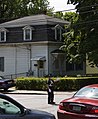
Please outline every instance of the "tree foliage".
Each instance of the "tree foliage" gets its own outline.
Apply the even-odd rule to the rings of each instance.
[[[63,19],[64,17],[63,13],[61,12],[55,12],[57,13],[53,13],[52,15],[57,18]]]
[[[70,24],[76,23],[78,19],[78,14],[74,12],[65,12],[64,15],[64,19],[70,22],[72,23]]]
[[[54,9],[49,7],[49,2],[46,0],[0,0],[0,18],[1,22],[4,22],[5,20],[8,21],[8,20],[22,17],[35,14],[40,14],[45,13],[45,14],[49,12],[52,12],[53,10]]]
[[[71,4],[76,5],[76,11],[78,15],[78,18],[74,23],[72,19],[71,24],[69,27],[70,30],[67,30],[68,32],[64,34],[65,38],[65,41],[63,46],[61,47],[67,52],[68,52],[67,56],[68,60],[73,61],[85,61],[85,56],[88,56],[86,57],[90,64],[98,64],[98,39],[97,35],[98,31],[98,21],[97,23],[98,15],[98,0],[87,0],[89,1],[83,0],[68,0],[68,4]]]

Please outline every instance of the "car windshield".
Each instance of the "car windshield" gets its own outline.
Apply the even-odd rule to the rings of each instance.
[[[76,97],[78,96],[79,97],[85,97],[94,98],[98,98],[98,88],[90,87],[85,87],[81,89],[73,96]]]
[[[0,80],[4,79],[1,75],[0,77]]]

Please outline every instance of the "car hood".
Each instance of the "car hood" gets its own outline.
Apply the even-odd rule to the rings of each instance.
[[[0,82],[12,81],[12,79],[1,79]]]
[[[10,80],[12,79],[0,79],[0,81],[3,81]]]
[[[52,114],[45,111],[43,111],[31,109],[29,112],[29,114],[30,114],[35,117],[38,118],[43,119],[41,118],[50,119],[55,119],[55,116]]]
[[[85,97],[74,97],[67,99],[63,100],[63,102],[69,102],[78,103],[87,104],[94,105],[98,106],[98,99],[94,99]]]

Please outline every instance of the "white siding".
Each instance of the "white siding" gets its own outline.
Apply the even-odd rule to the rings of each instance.
[[[94,65],[94,67],[91,67],[89,64],[88,59],[86,62],[86,74],[98,74],[98,67]]]
[[[16,58],[17,62],[16,60],[17,72],[15,73],[23,73],[28,71],[30,66],[29,65],[30,61],[29,52],[26,48],[17,48],[17,52],[16,50],[17,56],[16,55],[17,59]]]
[[[32,58],[38,56],[45,56],[46,57],[46,61],[44,63],[44,70],[43,68],[44,72],[44,75],[48,74],[48,58],[47,54],[48,56],[47,52],[48,52],[47,46],[43,45],[45,46],[41,45],[36,46],[38,45],[34,46],[32,46],[31,50],[32,48]],[[32,69],[34,73],[34,76],[37,76],[38,71],[36,70],[38,70],[36,66],[33,65],[38,63],[36,62],[38,61],[32,61]]]
[[[48,46],[46,45],[40,45],[36,46],[38,45],[32,46],[31,50],[32,48],[32,58],[38,56],[45,56],[46,57],[46,61],[44,63],[44,72],[43,76],[48,75],[50,72],[51,74],[55,71],[54,70],[56,71],[58,69],[53,69],[53,61],[54,59],[51,53],[53,51],[59,48],[60,46],[56,44],[52,44]],[[39,73],[38,68],[39,67],[33,65],[38,63],[36,62],[38,61],[32,61],[32,69],[34,73],[34,76],[38,76],[38,71]],[[64,68],[63,71],[65,69],[66,71],[65,66],[64,64]]]
[[[0,75],[8,75],[22,73],[27,72],[29,68],[29,63],[30,57],[29,56],[29,52],[26,48],[22,47],[21,48],[19,47],[1,47],[0,50],[0,57],[4,57],[4,72],[0,72]]]
[[[52,72],[56,69],[53,69],[53,56],[51,54],[52,51],[58,49],[59,47],[59,45],[53,44],[49,45],[51,44],[45,44],[41,43],[39,44],[32,44],[31,49],[31,58],[30,55],[30,49],[28,49],[27,50],[26,45],[20,45],[15,47],[13,46],[0,47],[0,57],[4,57],[5,62],[4,63],[5,69],[4,67],[4,72],[0,72],[0,75],[8,75],[15,74],[24,73],[28,72],[28,71],[30,68],[30,62],[33,57],[41,56],[45,56],[46,60],[45,62],[44,60],[44,66],[41,70],[41,67],[40,69],[36,66],[33,65],[38,63],[37,61],[32,61],[32,66],[31,66],[33,73],[34,71],[34,76],[39,76],[38,73],[39,75],[39,69],[40,71],[40,76],[43,76],[48,75],[50,73],[54,73]]]
[[[0,75],[7,75],[15,72],[15,55],[14,57],[15,53],[15,49],[14,48],[6,47],[1,47],[0,50],[0,57],[4,57],[4,72],[0,72]],[[13,56],[13,57],[12,58],[12,56]]]

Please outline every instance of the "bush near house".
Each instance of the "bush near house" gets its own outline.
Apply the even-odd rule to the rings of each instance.
[[[54,90],[57,91],[66,91],[77,90],[86,85],[98,83],[98,77],[59,77],[60,79],[59,81],[55,82]],[[27,77],[19,77],[18,79],[17,77],[16,85],[16,89],[23,90],[47,90],[47,79],[49,78],[43,78]],[[56,80],[55,76],[54,78],[53,76],[53,80]]]

